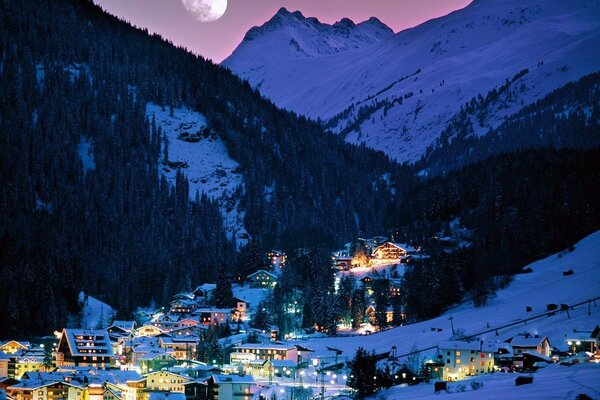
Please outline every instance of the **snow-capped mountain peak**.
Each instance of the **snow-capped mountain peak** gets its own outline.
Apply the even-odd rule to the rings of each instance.
[[[310,58],[330,55],[371,46],[393,36],[393,31],[375,17],[357,24],[352,20],[345,18],[331,25],[324,23],[313,17],[306,17],[299,11],[290,12],[283,6],[271,19],[261,26],[251,28],[247,33],[242,42],[235,51],[223,65],[245,63],[248,69],[256,69],[261,67],[263,63],[275,57],[289,59]]]
[[[313,18],[306,18],[300,13],[281,12],[271,20],[279,20],[279,25],[271,30],[270,21],[254,31],[263,33],[250,42],[244,41],[223,64],[281,107],[328,123],[330,130],[344,135],[347,141],[366,145],[385,152],[396,160],[414,162],[420,159],[464,106],[473,99],[501,89],[510,80],[510,96],[499,100],[488,112],[489,117],[473,127],[475,134],[482,135],[497,127],[503,120],[557,88],[600,69],[600,2],[593,0],[476,0],[463,9],[395,34],[376,19],[357,24],[345,19],[333,25],[322,24]]]

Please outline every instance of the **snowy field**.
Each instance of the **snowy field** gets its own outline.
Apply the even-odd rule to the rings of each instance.
[[[87,302],[85,300],[85,293],[80,291],[79,300],[83,305],[81,322],[77,328],[88,329],[104,329],[108,327],[114,316],[115,312],[112,307],[88,295]]]
[[[421,384],[414,386],[395,387],[377,394],[372,398],[379,399],[423,399],[476,400],[484,399],[489,400],[523,399],[536,400],[558,400],[575,399],[579,394],[584,394],[593,399],[600,399],[600,364],[581,364],[568,367],[557,365],[551,365],[533,374],[534,379],[532,384],[519,386],[515,386],[515,378],[524,374],[511,374],[499,373],[475,377],[458,382],[448,384],[449,392],[455,391],[461,386],[466,387],[464,392],[447,393],[443,391],[436,395],[433,384]],[[483,387],[478,390],[472,390],[471,382],[483,383]]]
[[[456,331],[461,330],[466,336],[475,335],[485,341],[503,341],[519,333],[527,332],[548,337],[552,346],[566,350],[565,336],[575,329],[591,329],[600,322],[600,301],[585,302],[588,300],[600,297],[600,230],[577,243],[573,252],[562,252],[528,265],[534,272],[516,275],[513,281],[506,289],[500,291],[483,307],[473,309],[472,302],[466,302],[450,310],[440,317],[419,323],[404,326],[367,336],[316,339],[297,342],[316,350],[324,350],[328,346],[343,349],[347,357],[352,357],[359,346],[379,353],[389,352],[395,345],[399,356],[422,349],[420,356],[425,357],[436,352],[435,348],[439,341],[448,340],[452,335],[451,321]],[[547,304],[566,304],[571,306],[585,301],[582,305],[568,311],[558,311],[552,315],[545,315]],[[563,272],[573,269],[574,275],[563,276]],[[532,312],[526,312],[526,307],[532,307]],[[540,315],[544,315],[539,318],[526,320]]]

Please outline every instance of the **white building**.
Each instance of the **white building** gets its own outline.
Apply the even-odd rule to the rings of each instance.
[[[467,376],[477,375],[483,373],[492,372],[494,368],[494,355],[497,351],[497,344],[485,343],[478,341],[467,342],[465,341],[447,341],[438,343],[438,359],[444,364],[443,379],[449,381],[464,379]]]

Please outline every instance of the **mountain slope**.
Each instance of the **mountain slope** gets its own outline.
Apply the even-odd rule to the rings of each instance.
[[[0,336],[43,333],[66,324],[69,315],[78,313],[77,293],[81,290],[116,307],[119,317],[127,318],[133,308],[153,302],[168,302],[173,293],[216,278],[218,267],[225,264],[231,274],[238,272],[234,241],[244,228],[265,247],[335,245],[363,232],[370,234],[384,230],[384,215],[398,183],[412,180],[407,169],[392,162],[383,154],[348,144],[307,119],[281,110],[230,72],[108,14],[88,0],[9,0],[0,2],[0,112],[0,205],[0,303],[7,305],[0,309]]]
[[[242,77],[280,106],[311,117],[325,120],[334,132],[343,133],[347,140],[381,150],[398,160],[414,162],[420,158],[440,134],[450,119],[473,97],[486,94],[526,68],[529,73],[515,80],[516,94],[499,104],[490,118],[482,123],[476,133],[482,134],[499,125],[503,119],[551,91],[600,68],[600,3],[595,0],[577,0],[568,2],[533,0],[522,1],[478,0],[463,9],[397,34],[372,46],[330,55],[297,59],[278,59],[278,53],[256,43],[252,43],[253,52],[262,54],[263,63],[249,68],[243,55],[245,42],[223,64]]]
[[[327,346],[342,349],[350,358],[359,346],[379,353],[390,352],[395,345],[399,356],[418,350],[425,350],[419,356],[427,356],[435,352],[438,342],[447,340],[453,335],[449,317],[453,317],[453,326],[467,336],[475,335],[485,341],[503,341],[517,334],[525,332],[547,336],[553,346],[566,350],[564,335],[576,329],[583,330],[596,325],[596,321],[600,308],[597,303],[600,293],[598,289],[600,282],[600,232],[595,232],[574,245],[574,252],[563,251],[528,265],[532,272],[517,275],[508,287],[499,291],[484,307],[474,308],[471,302],[465,302],[433,319],[392,329],[366,337],[332,338],[311,340],[309,347],[315,350],[325,350]],[[577,307],[567,312],[561,311],[545,316],[547,304],[564,304]],[[574,270],[574,275],[564,276],[563,271]],[[526,322],[525,319],[541,316]],[[527,311],[526,306],[531,307],[532,311]]]
[[[265,84],[264,91],[275,90],[269,86],[271,82],[270,75],[276,68],[277,60],[296,60],[337,54],[371,46],[393,36],[393,31],[377,19],[373,18],[357,24],[346,18],[332,25],[322,23],[315,18],[306,18],[298,11],[291,13],[286,8],[282,8],[272,18],[263,25],[249,30],[241,43],[234,52],[222,65],[229,67],[235,65],[235,71],[239,73],[241,77],[257,83],[252,85],[261,88]]]

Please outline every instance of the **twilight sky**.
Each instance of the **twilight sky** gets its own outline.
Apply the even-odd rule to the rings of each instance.
[[[300,10],[306,17],[313,16],[326,23],[333,23],[346,16],[357,23],[375,16],[392,28],[396,32],[416,25],[427,20],[448,14],[469,4],[473,0],[229,0],[226,12],[221,18],[213,22],[199,22],[185,10],[181,0],[94,0],[107,11],[151,32],[159,33],[177,45],[181,45],[192,51],[218,63],[228,56],[242,40],[245,34],[252,26],[261,25],[268,20],[283,6],[291,11]]]

